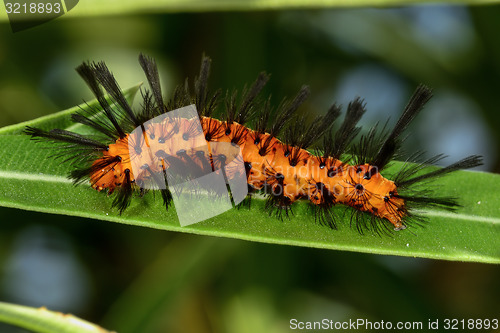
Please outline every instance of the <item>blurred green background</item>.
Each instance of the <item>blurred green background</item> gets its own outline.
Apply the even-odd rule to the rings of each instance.
[[[124,89],[145,79],[136,58],[141,51],[158,60],[165,92],[170,92],[177,83],[197,73],[202,52],[213,58],[211,87],[227,89],[241,88],[263,70],[273,74],[266,90],[277,104],[283,96],[294,94],[303,83],[311,86],[312,96],[302,110],[309,115],[321,115],[334,100],[346,104],[358,95],[365,98],[369,110],[362,124],[369,126],[389,118],[394,122],[417,83],[424,82],[435,89],[435,96],[410,130],[406,145],[407,151],[426,150],[430,154],[447,153],[450,157],[445,164],[471,154],[481,153],[485,158],[484,171],[500,172],[500,116],[498,98],[500,91],[500,6],[469,7],[418,6],[398,9],[376,9],[206,13],[200,14],[155,14],[114,17],[61,18],[22,32],[12,33],[7,21],[0,24],[0,126],[17,123],[68,108],[91,98],[91,94],[73,69],[84,60],[105,60]],[[290,247],[180,234],[90,220],[0,208],[0,300],[71,313],[119,332],[291,332],[289,320],[316,321],[326,318],[336,321],[362,318],[373,321],[422,321],[426,326],[429,319],[499,318],[500,300],[500,268],[493,265],[448,262]],[[23,332],[19,329],[0,325],[0,332]]]

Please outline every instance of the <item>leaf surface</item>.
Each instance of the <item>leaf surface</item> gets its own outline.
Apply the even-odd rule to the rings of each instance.
[[[459,171],[434,182],[442,196],[458,197],[462,207],[455,212],[440,211],[435,209],[419,211],[429,219],[424,227],[416,227],[397,232],[390,236],[380,236],[369,233],[361,235],[355,229],[350,227],[350,209],[339,205],[335,207],[339,230],[333,230],[317,223],[307,200],[293,204],[293,215],[288,219],[281,220],[268,214],[264,207],[265,198],[252,198],[251,208],[232,209],[222,214],[196,224],[184,227],[180,226],[174,209],[165,210],[159,196],[149,191],[143,198],[135,197],[130,207],[121,215],[111,207],[112,197],[94,190],[86,184],[75,186],[65,176],[72,170],[69,166],[52,157],[55,147],[48,149],[30,140],[28,136],[22,134],[22,129],[27,125],[46,129],[63,128],[77,131],[83,130],[69,121],[69,115],[79,108],[75,107],[46,117],[0,129],[0,177],[2,184],[0,188],[0,205],[16,208],[56,214],[63,214],[174,231],[233,238],[260,242],[341,250],[452,260],[500,263],[500,192],[487,189],[500,188],[500,175],[482,172]],[[401,162],[394,162],[392,167],[387,170],[387,175],[401,167]],[[137,86],[126,91],[130,97],[138,90]]]

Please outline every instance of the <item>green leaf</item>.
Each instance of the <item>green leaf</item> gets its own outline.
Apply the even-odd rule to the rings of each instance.
[[[111,208],[112,198],[96,191],[86,185],[75,186],[66,177],[70,170],[69,166],[51,158],[54,148],[44,148],[20,133],[26,125],[48,129],[57,127],[79,131],[83,130],[69,121],[69,116],[77,107],[46,117],[0,129],[0,179],[2,183],[0,190],[0,205],[16,208],[50,213],[71,215],[173,231],[233,238],[270,243],[384,254],[452,260],[500,263],[500,192],[488,190],[500,187],[500,175],[460,170],[435,182],[441,195],[460,198],[461,207],[456,213],[434,210],[425,210],[418,213],[428,217],[428,222],[423,228],[417,227],[397,232],[392,236],[379,236],[372,234],[361,235],[353,228],[348,227],[350,214],[342,214],[347,208],[340,206],[335,208],[338,218],[339,230],[334,230],[317,224],[306,200],[293,204],[293,216],[283,221],[269,214],[264,208],[265,203],[262,198],[253,198],[251,208],[233,209],[200,223],[184,227],[180,226],[174,209],[165,210],[160,199],[150,192],[142,198],[134,198],[130,207],[120,216],[116,210]],[[385,174],[402,166],[398,161]],[[135,86],[128,94],[138,90]]]
[[[110,332],[102,328],[89,322],[85,321],[70,314],[66,314],[50,311],[45,308],[36,308],[0,302],[0,321],[36,332],[45,333],[103,333]]]
[[[371,7],[375,6],[379,7],[400,6],[427,3],[434,3],[434,0],[358,0],[354,1],[336,0],[225,0],[205,0],[201,1],[185,0],[145,0],[141,1],[131,0],[121,0],[118,5],[117,1],[90,0],[81,1],[72,9],[66,15],[70,17],[113,15],[120,15],[134,13],[163,13],[224,11],[244,11],[267,10],[306,9],[345,7]],[[442,3],[457,4],[469,4],[474,5],[499,3],[497,0],[449,0]],[[0,21],[8,19],[7,14],[2,11],[0,15]]]

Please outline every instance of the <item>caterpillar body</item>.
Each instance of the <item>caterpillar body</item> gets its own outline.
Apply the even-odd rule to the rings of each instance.
[[[206,56],[202,58],[200,74],[195,79],[193,88],[186,82],[176,88],[171,99],[165,103],[161,90],[158,70],[154,60],[141,54],[139,60],[149,83],[150,91],[143,91],[143,103],[140,112],[133,111],[112,74],[104,63],[84,63],[76,69],[97,98],[102,109],[86,108],[72,115],[73,121],[90,127],[102,134],[103,138],[90,137],[59,129],[49,131],[28,127],[25,132],[35,139],[49,140],[62,146],[57,156],[63,156],[75,166],[69,177],[79,184],[89,178],[93,189],[115,195],[113,203],[122,213],[129,205],[134,191],[146,192],[151,182],[156,183],[166,207],[171,204],[173,196],[170,187],[158,185],[166,180],[166,171],[173,169],[186,178],[214,171],[223,172],[226,179],[238,175],[247,181],[250,199],[253,192],[263,192],[267,197],[266,209],[280,216],[287,215],[297,200],[309,200],[320,223],[336,228],[335,206],[340,204],[352,207],[352,218],[358,231],[402,230],[413,222],[418,224],[423,218],[413,213],[413,207],[430,206],[448,209],[458,206],[454,198],[441,197],[422,186],[438,177],[459,169],[471,168],[481,164],[480,156],[471,156],[443,168],[430,168],[430,164],[439,160],[443,156],[436,156],[419,163],[408,163],[390,180],[380,173],[398,153],[402,142],[401,135],[432,95],[431,90],[423,85],[418,86],[393,129],[378,131],[376,127],[361,137],[358,143],[351,144],[361,129],[356,125],[365,112],[365,104],[358,98],[349,103],[344,118],[336,132],[332,132],[332,125],[341,113],[341,107],[334,103],[324,116],[317,117],[308,125],[296,112],[309,94],[308,87],[302,87],[294,99],[284,101],[275,109],[271,108],[269,100],[258,96],[270,77],[262,72],[253,84],[241,94],[234,92],[224,98],[225,120],[217,120],[214,115],[222,99],[220,91],[210,92],[207,85],[211,62]],[[194,104],[200,116],[191,118],[173,117],[161,117],[164,113]],[[242,158],[243,170],[224,168],[231,160]],[[216,148],[223,143],[239,148],[240,155]],[[323,138],[323,146],[313,153],[307,148]],[[253,119],[255,129],[245,126]],[[208,152],[195,148],[207,145]],[[411,158],[419,158],[422,154],[416,153]],[[192,149],[183,149],[187,143]],[[108,93],[110,100],[105,97],[104,92]]]

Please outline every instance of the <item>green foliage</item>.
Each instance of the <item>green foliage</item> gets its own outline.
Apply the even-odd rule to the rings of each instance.
[[[400,6],[427,3],[434,3],[434,0],[360,0],[347,2],[340,0],[280,0],[266,1],[246,0],[232,1],[228,0],[224,1],[216,0],[195,1],[175,0],[145,0],[141,1],[125,0],[120,1],[119,7],[114,1],[87,0],[79,2],[77,6],[70,11],[70,15],[75,17],[82,16],[121,15],[128,13],[147,12],[152,12],[156,13],[161,12],[171,13],[176,12],[192,12],[225,11],[272,10],[323,8],[348,7],[358,8],[357,7],[375,6],[379,7]],[[490,4],[498,2],[489,0],[450,0],[446,3],[457,4]],[[7,20],[7,14],[0,15],[0,20]]]
[[[428,223],[422,228],[418,227],[396,232],[391,236],[371,234],[360,235],[355,228],[350,228],[350,214],[345,207],[335,207],[338,218],[339,231],[317,224],[308,204],[304,201],[294,204],[292,216],[281,221],[268,213],[264,208],[264,199],[253,198],[251,209],[246,208],[234,209],[200,223],[180,228],[174,209],[165,210],[160,199],[149,193],[143,198],[135,198],[125,213],[120,216],[116,210],[111,209],[112,198],[85,185],[75,186],[65,177],[72,168],[52,157],[53,150],[42,144],[36,144],[20,132],[26,125],[48,129],[58,127],[77,131],[83,128],[70,122],[69,117],[76,107],[47,117],[0,129],[0,157],[3,162],[0,171],[3,186],[0,190],[0,204],[9,207],[58,214],[63,214],[174,231],[233,238],[270,243],[384,254],[452,260],[500,263],[500,216],[498,208],[498,193],[484,190],[495,184],[500,187],[500,176],[481,172],[459,171],[436,182],[441,195],[459,198],[463,207],[455,212],[428,210],[418,212],[428,217]],[[402,166],[396,161],[387,173]],[[133,95],[138,87],[127,90],[127,94]]]
[[[44,308],[35,308],[0,302],[0,321],[1,321],[40,333],[51,333],[55,332],[62,333],[106,333],[108,331],[86,321],[80,319],[72,315],[50,311]]]

